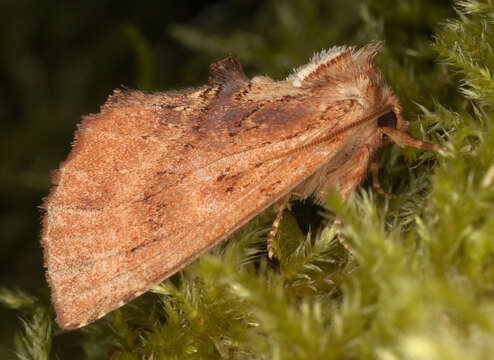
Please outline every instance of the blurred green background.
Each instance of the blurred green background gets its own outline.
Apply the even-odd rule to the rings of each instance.
[[[208,65],[230,53],[239,56],[248,76],[263,74],[279,79],[289,74],[293,67],[303,64],[315,51],[343,44],[361,45],[370,40],[385,39],[394,46],[391,51],[399,52],[401,47],[414,48],[418,52],[408,54],[431,68],[434,58],[426,43],[439,21],[453,14],[450,1],[369,1],[346,0],[266,1],[230,0],[206,1],[111,1],[105,0],[77,2],[48,0],[40,1],[0,1],[0,45],[0,120],[1,152],[0,221],[1,236],[0,257],[0,286],[23,289],[43,299],[48,299],[39,240],[41,214],[38,208],[50,185],[49,171],[56,168],[69,152],[74,131],[81,115],[97,112],[112,90],[122,85],[148,90],[168,90],[204,84],[208,78]],[[12,355],[7,349],[11,347],[12,331],[20,325],[18,312],[0,308],[0,358]],[[432,100],[418,88],[404,86],[398,92],[415,92],[415,97],[426,103]],[[393,16],[386,16],[389,7],[394,7]],[[425,3],[432,11],[422,12]],[[399,88],[401,79],[394,79]]]

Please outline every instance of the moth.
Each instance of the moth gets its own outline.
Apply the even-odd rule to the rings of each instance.
[[[405,132],[409,123],[401,117],[398,99],[386,85],[373,60],[382,43],[371,43],[358,50],[353,47],[334,47],[315,55],[309,63],[297,69],[285,80],[275,81],[266,76],[246,77],[238,60],[230,56],[210,66],[211,78],[208,85],[183,91],[150,93],[126,89],[115,90],[99,113],[84,117],[76,132],[73,150],[53,175],[53,186],[42,206],[44,210],[42,241],[47,278],[59,326],[64,329],[75,329],[94,321],[143,293],[152,285],[168,278],[241,227],[274,203],[279,210],[270,238],[275,231],[284,206],[290,197],[303,199],[311,196],[322,202],[329,189],[337,189],[344,198],[364,180],[378,148],[386,141],[422,149],[437,150],[439,146],[419,141]]]

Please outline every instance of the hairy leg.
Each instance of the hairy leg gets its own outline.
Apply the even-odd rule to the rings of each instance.
[[[267,242],[268,258],[271,259],[274,257],[274,253],[273,242],[274,237],[278,231],[284,209],[289,206],[289,200],[290,196],[288,195],[283,198],[277,203],[275,205],[276,216],[273,222],[271,230],[268,236]]]
[[[391,194],[384,191],[381,186],[379,182],[378,170],[379,170],[377,161],[373,161],[370,166],[370,168],[372,176],[372,180],[373,186],[379,194],[389,199],[392,199],[396,197],[394,194]]]

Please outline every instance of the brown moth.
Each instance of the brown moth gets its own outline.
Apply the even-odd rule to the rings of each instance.
[[[279,204],[275,230],[287,197],[324,199],[329,189],[338,189],[344,198],[363,181],[376,151],[383,143],[384,134],[398,145],[437,150],[438,146],[422,142],[405,133],[409,123],[402,119],[397,98],[386,85],[373,61],[382,43],[372,43],[359,50],[352,47],[336,47],[318,54],[282,82],[262,76],[247,79],[237,59],[229,57],[210,66],[211,78],[209,85],[187,91],[150,93],[134,90],[116,90],[98,114],[85,117],[75,135],[73,150],[53,176],[53,188],[42,206],[45,210],[42,238],[47,275],[59,326],[67,330],[82,327],[128,302],[178,271],[273,204]]]

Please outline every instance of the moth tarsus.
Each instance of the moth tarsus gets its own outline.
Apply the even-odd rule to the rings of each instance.
[[[400,145],[436,150],[437,146],[419,141],[406,133],[408,123],[401,117],[398,99],[386,85],[373,60],[383,43],[372,43],[358,50],[352,47],[336,47],[319,54],[283,81],[274,81],[266,77],[247,79],[238,60],[230,56],[211,66],[211,79],[208,85],[187,91],[148,93],[126,89],[115,90],[98,114],[85,117],[76,133],[73,149],[54,176],[51,192],[45,200],[42,239],[47,276],[58,323],[62,328],[76,328],[93,321],[120,306],[181,269],[265,210],[285,197],[304,198],[312,196],[319,202],[324,201],[329,190],[337,189],[345,198],[362,182],[385,135]]]
[[[352,254],[353,250],[350,245],[346,242],[344,236],[341,231],[342,222],[341,217],[337,216],[333,223],[336,233],[336,238],[341,246],[349,253],[347,254]]]
[[[372,184],[373,186],[379,194],[386,198],[391,199],[393,199],[397,197],[393,194],[385,192],[382,188],[379,181],[379,177],[378,170],[379,172],[378,164],[375,160],[374,162],[372,162],[370,166],[370,170],[372,175]]]
[[[276,215],[274,220],[269,234],[267,240],[267,250],[269,259],[273,259],[275,254],[273,244],[273,240],[278,231],[281,221],[284,210],[287,208],[289,209],[289,200],[290,196],[287,196],[275,204],[275,209]]]

